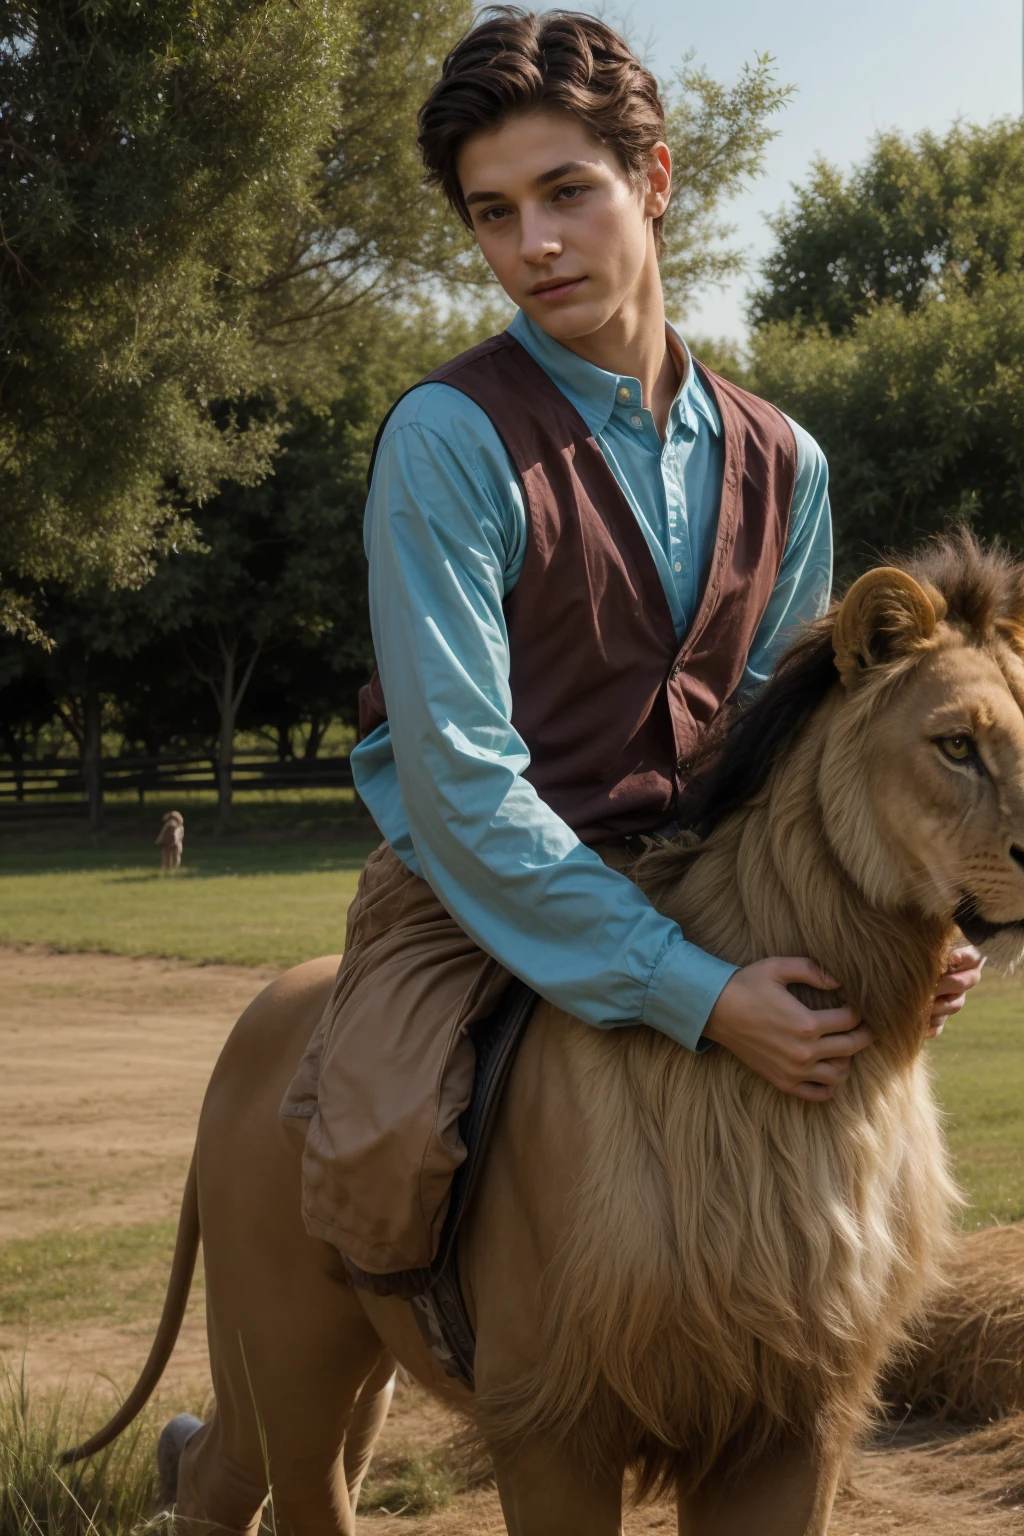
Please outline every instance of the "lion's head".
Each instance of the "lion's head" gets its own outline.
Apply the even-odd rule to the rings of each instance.
[[[852,586],[834,617],[833,646],[844,695],[834,713],[820,778],[822,812],[834,849],[862,889],[879,904],[917,907],[936,917],[954,916],[965,935],[1004,965],[1014,965],[1024,954],[1024,683],[1021,574],[962,540],[946,550],[946,562],[924,558],[917,571],[886,566],[866,573]],[[958,581],[973,564],[979,580],[997,573],[1005,577],[1000,602],[964,606]]]
[[[833,854],[873,906],[957,922],[965,935],[1002,967],[1014,967],[1024,956],[1024,566],[964,535],[936,541],[902,563],[870,570],[788,651],[766,691],[741,718],[711,774],[700,818],[706,829],[751,797],[812,712],[826,735],[817,779],[819,807]]]

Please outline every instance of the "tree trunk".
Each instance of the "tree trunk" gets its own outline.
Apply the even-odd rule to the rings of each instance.
[[[5,722],[0,728],[0,737],[12,762],[15,785],[15,798],[17,802],[24,802],[24,780],[25,748],[22,740],[15,731]]]
[[[221,661],[221,668],[217,686],[214,690],[218,703],[220,722],[217,763],[217,778],[219,821],[222,828],[226,827],[230,818],[232,799],[233,742],[238,712],[262,648],[259,643],[255,646],[239,675],[239,640],[234,636],[230,640],[218,633],[218,645]]]
[[[237,708],[234,691],[235,667],[237,656],[236,645],[221,647],[223,664],[219,694],[219,713],[220,717],[217,762],[218,813],[220,826],[225,829],[229,823],[232,803],[233,740]]]
[[[219,824],[223,830],[230,820],[232,797],[233,743],[238,712],[262,648],[262,641],[255,644],[244,666],[239,667],[240,640],[237,635],[227,634],[218,627],[215,631],[215,647],[197,644],[198,656],[183,642],[183,651],[187,662],[195,674],[208,684],[216,704],[219,723],[216,757],[214,767],[218,798]]]
[[[331,723],[332,715],[321,716],[315,712],[311,716],[309,724],[309,733],[303,752],[304,759],[308,761],[315,761],[327,730]]]
[[[145,805],[147,790],[159,788],[159,758],[163,742],[159,731],[149,727],[144,737],[143,744],[145,757],[152,761],[152,769],[145,763],[140,769],[140,781],[138,795],[140,805]]]
[[[89,824],[91,832],[98,833],[103,830],[104,820],[102,762],[102,699],[97,689],[89,688],[86,692],[83,703],[83,733],[82,760],[89,811]]]

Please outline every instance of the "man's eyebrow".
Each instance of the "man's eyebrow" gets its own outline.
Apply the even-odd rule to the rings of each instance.
[[[533,185],[539,188],[547,185],[569,174],[578,173],[587,169],[586,163],[574,160],[565,162],[554,168],[541,174],[534,179]]]
[[[587,169],[586,163],[578,161],[567,161],[537,176],[531,184],[537,188],[541,188],[569,174],[578,173]],[[467,206],[479,203],[501,201],[506,195],[500,192],[479,190],[470,193],[464,198]]]

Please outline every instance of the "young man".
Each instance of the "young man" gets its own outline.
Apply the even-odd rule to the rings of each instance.
[[[772,407],[700,369],[666,320],[657,258],[673,174],[656,83],[614,31],[589,16],[498,8],[455,48],[420,116],[420,144],[428,172],[461,216],[518,313],[506,333],[448,365],[398,403],[379,436],[366,517],[371,613],[380,682],[367,701],[367,734],[352,757],[356,784],[386,839],[365,870],[333,999],[283,1110],[312,1116],[304,1161],[306,1227],[336,1244],[359,1280],[428,1265],[439,1235],[452,1173],[463,1155],[456,1119],[467,1101],[474,1057],[467,1030],[494,1007],[513,972],[548,1000],[596,1027],[649,1025],[694,1051],[717,1042],[788,1094],[828,1100],[873,1036],[848,1006],[810,1012],[786,990],[790,982],[836,988],[810,959],[780,957],[739,969],[697,949],[622,874],[627,840],[672,824],[691,759],[720,708],[764,680],[795,625],[824,611],[830,595],[831,543],[825,458],[809,436]],[[977,978],[977,955],[965,951],[936,999],[935,1029]]]

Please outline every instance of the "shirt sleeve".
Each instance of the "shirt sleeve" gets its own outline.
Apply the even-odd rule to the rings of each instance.
[[[797,467],[788,536],[779,575],[753,642],[743,680],[742,693],[757,691],[766,682],[780,656],[800,624],[822,615],[829,605],[832,576],[832,530],[828,491],[828,467],[824,454],[813,438],[797,423],[790,421],[797,445]]]
[[[520,489],[499,437],[481,411],[471,452],[447,417],[445,432],[432,420],[428,401],[400,407],[382,442],[371,486],[366,525],[372,631],[390,718],[352,756],[357,787],[373,812],[374,776],[384,757],[391,758],[411,843],[395,851],[428,880],[441,902],[475,942],[550,1001],[596,1027],[646,1023],[695,1049],[709,1013],[735,968],[686,942],[678,926],[661,915],[629,879],[607,867],[543,801],[523,776],[530,754],[511,722],[508,640],[502,601],[521,561],[526,528]]]

